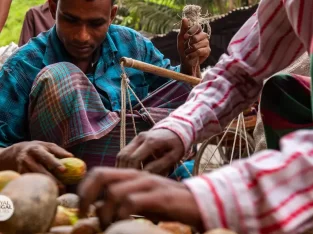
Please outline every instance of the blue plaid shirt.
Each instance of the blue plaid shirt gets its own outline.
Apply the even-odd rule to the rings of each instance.
[[[55,27],[33,39],[29,43],[22,47],[7,60],[0,71],[0,147],[6,147],[18,142],[29,140],[28,123],[28,112],[29,96],[34,79],[43,68],[48,65],[60,62],[71,62],[68,54],[63,45],[58,38]],[[105,106],[108,110],[115,111],[120,111],[120,90],[121,72],[119,61],[121,57],[128,57],[161,67],[173,70],[178,71],[180,67],[172,67],[169,60],[164,58],[164,56],[154,47],[152,43],[134,30],[124,27],[111,24],[105,40],[102,44],[101,53],[94,74],[86,74],[89,79],[94,85],[98,91]],[[168,81],[167,79],[158,77],[135,69],[125,68],[131,83],[131,85],[140,99],[145,98],[148,94]],[[132,103],[136,103],[133,96]]]

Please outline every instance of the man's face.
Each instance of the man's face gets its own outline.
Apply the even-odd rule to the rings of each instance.
[[[54,0],[49,0],[50,8],[52,14],[56,20],[56,28],[59,39],[61,40],[69,54],[76,60],[86,60],[90,59],[94,52],[104,40],[109,27],[115,16],[117,11],[117,6],[112,6],[111,0],[95,0],[91,1],[83,0],[58,0],[58,4],[56,5]]]

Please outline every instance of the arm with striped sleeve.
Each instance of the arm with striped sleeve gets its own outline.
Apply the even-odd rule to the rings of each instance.
[[[281,141],[281,151],[264,151],[257,154],[253,157],[246,160],[238,161],[231,165],[209,174],[183,181],[194,194],[201,214],[206,231],[212,228],[222,227],[231,229],[239,233],[262,233],[266,234],[277,233],[291,234],[298,233],[302,233],[313,226],[313,131],[299,131],[286,136]]]
[[[206,71],[202,82],[194,88],[189,97],[187,102],[170,115],[170,116],[157,124],[153,129],[168,129],[176,133],[180,138],[184,144],[186,150],[189,148],[192,142],[198,142],[220,132],[229,122],[258,98],[264,80],[289,65],[303,53],[305,49],[309,50],[310,40],[308,33],[312,33],[312,20],[305,22],[301,20],[312,16],[313,1],[309,0],[262,0],[257,11],[244,25],[234,37],[231,42],[228,49],[229,55],[223,54],[216,66]]]

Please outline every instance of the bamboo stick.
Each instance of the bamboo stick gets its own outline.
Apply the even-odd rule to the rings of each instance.
[[[162,68],[133,59],[132,58],[122,57],[120,61],[121,64],[126,67],[134,68],[139,70],[157,75],[163,77],[176,80],[185,82],[190,84],[194,86],[200,83],[201,79],[191,76],[169,70]]]

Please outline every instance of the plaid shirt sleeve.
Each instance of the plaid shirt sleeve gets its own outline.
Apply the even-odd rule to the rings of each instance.
[[[311,16],[312,4],[312,0],[262,0],[257,11],[244,25],[234,37],[231,42],[228,49],[228,55],[223,55],[215,67],[206,71],[202,82],[194,88],[189,97],[187,102],[175,111],[167,118],[157,124],[153,129],[165,128],[174,132],[180,137],[184,144],[186,152],[192,142],[201,141],[221,131],[230,121],[257,99],[263,84],[263,80],[291,64],[294,60],[304,53],[305,49],[310,50],[312,35],[307,35],[313,31],[313,24],[306,21]]]
[[[7,147],[15,143],[27,140],[28,136],[25,135],[27,131],[28,125],[28,118],[27,114],[28,104],[28,95],[30,91],[31,86],[31,82],[28,81],[28,76],[34,71],[34,67],[28,64],[26,59],[17,59],[14,55],[8,59],[0,71],[0,143],[0,147]]]
[[[313,132],[307,130],[296,132],[288,135],[283,138],[280,143],[281,151],[263,151],[248,159],[238,161],[229,166],[220,169],[214,172],[183,181],[195,196],[199,209],[202,215],[203,224],[207,230],[221,227],[233,230],[239,233],[252,233],[277,234],[282,233],[286,234],[303,233],[313,226],[313,185],[312,181],[313,173]]]

